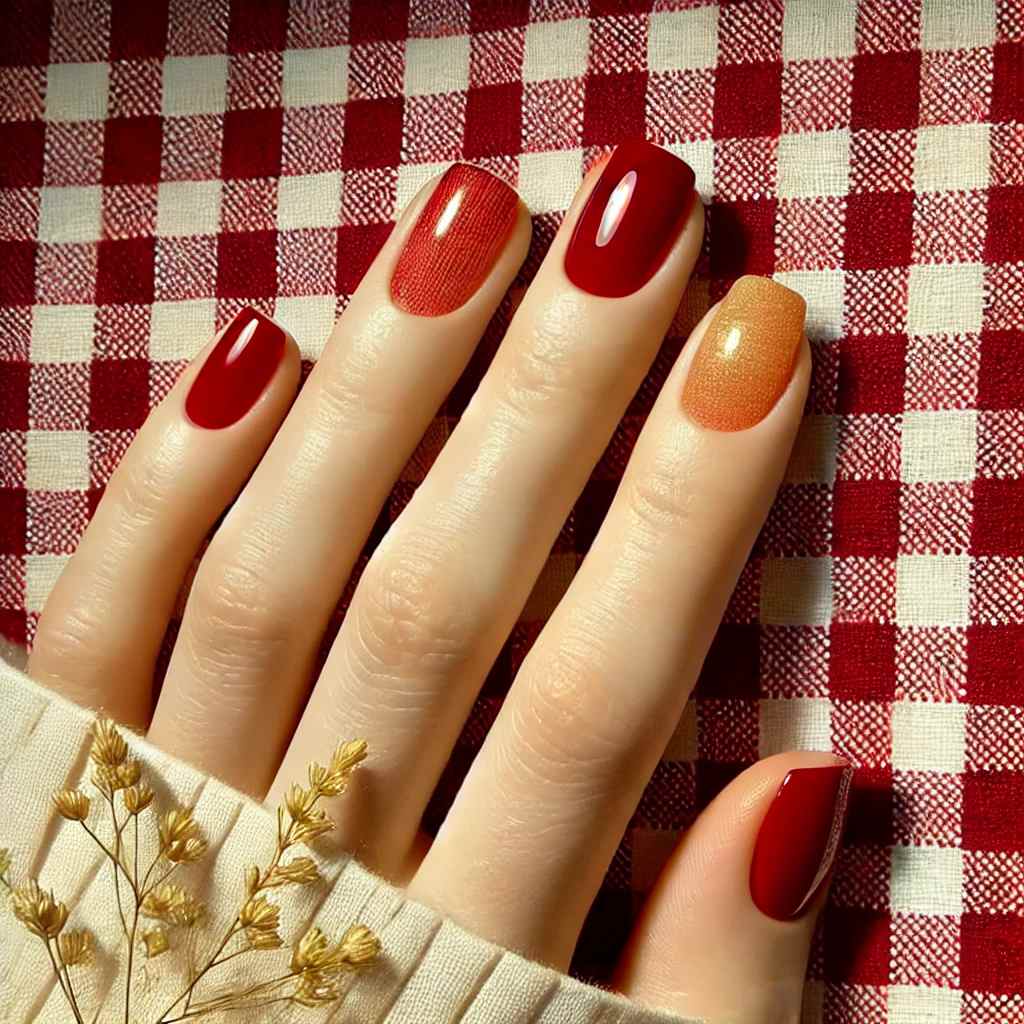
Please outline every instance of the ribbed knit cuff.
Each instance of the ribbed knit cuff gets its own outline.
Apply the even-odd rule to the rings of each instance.
[[[245,1014],[250,1021],[350,1021],[365,1024],[605,1024],[685,1024],[678,1017],[642,1009],[620,997],[585,984],[477,938],[368,872],[351,858],[313,853],[324,881],[319,885],[281,890],[281,931],[287,946],[314,923],[329,936],[339,936],[354,922],[370,926],[382,943],[380,962],[352,979],[340,1003],[327,1012],[286,1005]],[[85,1019],[121,1021],[124,964],[110,865],[77,824],[57,816],[49,797],[55,790],[87,784],[92,714],[47,691],[0,660],[0,848],[11,852],[13,883],[34,876],[72,909],[68,928],[86,926],[95,932],[100,952],[96,966],[75,973]],[[211,846],[203,861],[182,870],[180,877],[206,904],[209,936],[219,935],[238,911],[246,866],[266,863],[275,848],[276,820],[267,808],[124,731],[134,755],[140,761],[162,809],[175,804],[191,808]],[[0,1021],[9,1024],[71,1020],[63,996],[55,984],[42,942],[29,934],[6,908],[0,910]],[[185,970],[182,951],[173,949],[146,965],[146,983],[131,1014],[139,1023],[152,1020],[180,990]],[[252,983],[254,971],[266,970],[260,957],[285,955],[280,953],[251,953],[222,968],[217,983]],[[237,1012],[202,1020],[239,1020]]]

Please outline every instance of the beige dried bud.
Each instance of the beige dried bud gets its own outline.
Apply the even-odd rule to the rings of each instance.
[[[315,1008],[327,1005],[337,1000],[340,996],[340,991],[335,981],[319,972],[314,971],[302,974],[291,997],[293,1002],[307,1008]]]
[[[77,966],[87,966],[93,963],[94,957],[94,951],[93,936],[88,930],[68,930],[59,936],[58,947],[60,958],[66,967]]]
[[[286,795],[285,802],[288,812],[294,821],[301,822],[313,814],[318,795],[315,789],[305,790],[297,784],[293,784]]]
[[[314,762],[309,765],[308,774],[311,787],[318,795],[331,797],[339,795],[346,789],[352,772],[357,765],[366,758],[367,744],[363,739],[341,743],[336,749],[327,768]]]
[[[349,927],[338,945],[339,956],[348,967],[355,969],[367,967],[376,961],[380,953],[380,940],[367,926],[356,924]]]
[[[145,948],[147,958],[152,959],[167,951],[169,947],[169,940],[166,930],[162,927],[158,925],[146,930],[142,934],[142,941]]]
[[[154,798],[154,793],[147,783],[143,782],[128,787],[123,791],[122,798],[125,807],[131,815],[137,815],[150,806]]]
[[[5,875],[12,865],[12,858],[9,850],[5,848],[0,848],[0,876]]]
[[[276,866],[271,872],[264,885],[268,887],[275,887],[287,884],[308,885],[317,882],[320,878],[320,873],[314,861],[308,857],[298,857],[285,864]]]
[[[246,869],[245,876],[245,885],[247,896],[251,897],[255,895],[260,886],[261,871],[256,865],[251,865]]]
[[[276,932],[279,926],[279,907],[262,896],[255,896],[249,898],[243,906],[239,916],[239,922],[250,934],[250,940],[253,932]]]
[[[117,766],[97,766],[92,773],[91,780],[96,788],[105,796],[110,796],[121,787]]]
[[[67,907],[56,900],[52,892],[48,893],[40,889],[37,881],[33,879],[15,890],[12,896],[12,907],[16,918],[32,933],[43,939],[54,939],[60,934],[66,922],[68,915]]]
[[[254,950],[271,950],[280,948],[283,944],[283,940],[277,931],[254,931],[250,930],[247,934],[249,942],[248,948]]]
[[[89,814],[91,804],[88,796],[76,789],[63,789],[52,794],[52,800],[59,814],[64,818],[71,821],[85,821]]]
[[[90,753],[90,757],[96,766],[101,767],[115,768],[123,764],[128,754],[128,745],[113,723],[108,719],[97,719],[92,727],[93,737]]]
[[[178,808],[169,811],[161,816],[159,825],[160,845],[161,852],[166,856],[169,849],[178,843],[182,849],[189,840],[202,840],[201,832],[198,825],[194,820],[190,809]]]
[[[117,767],[116,772],[119,790],[131,787],[138,783],[141,776],[141,769],[137,760],[129,760]]]
[[[141,913],[148,918],[162,921],[168,924],[190,926],[196,923],[203,914],[203,904],[193,895],[182,887],[172,883],[165,883],[147,894],[141,905]]]
[[[372,964],[378,957],[380,949],[379,939],[365,926],[357,924],[350,927],[338,943],[332,945],[318,927],[309,928],[293,949],[290,968],[296,973],[315,971],[330,974],[348,970],[357,970]]]
[[[172,863],[193,863],[199,860],[205,853],[208,847],[206,840],[194,837],[173,842],[163,851],[163,856]]]
[[[292,843],[309,843],[325,833],[332,831],[335,827],[334,822],[321,810],[311,811],[302,821],[293,822],[290,835]]]

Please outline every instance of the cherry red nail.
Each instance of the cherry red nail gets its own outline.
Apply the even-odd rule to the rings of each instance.
[[[617,146],[582,210],[565,255],[564,266],[568,278],[580,289],[602,297],[620,297],[638,290],[656,273],[674,244],[687,219],[694,201],[694,174],[690,166],[667,151],[644,141],[633,141]]]
[[[518,214],[518,196],[512,188],[488,172],[466,164],[454,164],[442,177],[421,212],[405,243],[392,276],[390,287],[393,302],[404,311],[421,316],[438,316],[454,311],[470,299],[491,272],[515,226]]]
[[[799,916],[811,903],[828,877],[841,841],[853,772],[848,764],[791,770],[783,780],[758,832],[751,866],[750,887],[753,902],[765,915],[780,920],[790,920]]]
[[[197,375],[186,398],[185,408],[188,418],[197,426],[210,429],[224,428],[238,421],[251,409],[273,377],[285,353],[286,334],[277,324],[250,307],[243,307],[229,324]]]

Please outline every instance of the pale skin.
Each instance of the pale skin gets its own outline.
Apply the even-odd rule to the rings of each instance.
[[[158,746],[273,804],[312,759],[324,759],[340,738],[365,737],[372,751],[351,792],[336,808],[338,842],[378,872],[480,935],[564,969],[608,863],[684,707],[733,587],[782,478],[801,416],[810,374],[810,349],[803,342],[788,386],[762,422],[736,433],[705,430],[684,415],[678,400],[709,315],[697,326],[655,404],[593,548],[531,651],[438,837],[431,845],[418,829],[422,813],[487,672],[523,607],[560,528],[659,348],[698,255],[704,220],[699,201],[661,268],[636,292],[614,300],[586,294],[565,278],[562,259],[573,224],[600,171],[588,175],[468,409],[414,497],[369,561],[319,679],[311,668],[323,632],[388,491],[471,354],[527,251],[531,226],[526,208],[488,278],[461,308],[438,317],[412,316],[391,304],[388,285],[397,255],[435,183],[428,184],[405,212],[334,329],[319,362],[293,405],[300,359],[292,340],[271,384],[242,419],[221,431],[202,430],[188,421],[182,405],[211,341],[152,414],[114,474],[98,511],[42,614],[28,672],[56,690],[146,733]],[[764,760],[731,783],[681,841],[648,902],[617,973],[617,987],[641,1004],[741,1024],[796,1022],[811,936],[824,891],[797,920],[774,921],[752,904],[747,879],[757,829],[782,779],[794,768],[833,764],[829,753],[794,752]],[[152,694],[153,667],[176,597],[205,536],[230,506],[200,562],[159,701]]]

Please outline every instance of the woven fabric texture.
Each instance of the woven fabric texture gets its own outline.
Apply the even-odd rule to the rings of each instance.
[[[806,419],[779,499],[737,590],[694,697],[615,859],[579,949],[577,969],[600,978],[613,961],[635,910],[676,837],[721,785],[758,756],[793,747],[835,748],[858,765],[851,826],[810,968],[807,1019],[835,1024],[1021,1024],[1024,1008],[1024,620],[1024,9],[1019,0],[471,0],[355,0],[351,3],[194,0],[93,2],[7,0],[0,18],[0,622],[9,637],[30,643],[40,608],[133,432],[204,339],[246,301],[285,323],[311,360],[402,205],[451,159],[476,161],[518,187],[535,216],[535,241],[520,284],[528,281],[587,166],[618,140],[643,135],[689,160],[708,208],[705,252],[664,350],[564,529],[520,623],[491,673],[429,817],[436,824],[527,649],[591,542],[647,409],[690,324],[741,273],[772,274],[807,297],[816,369]],[[381,529],[400,511],[464,406],[513,309],[508,300],[382,512]]]

